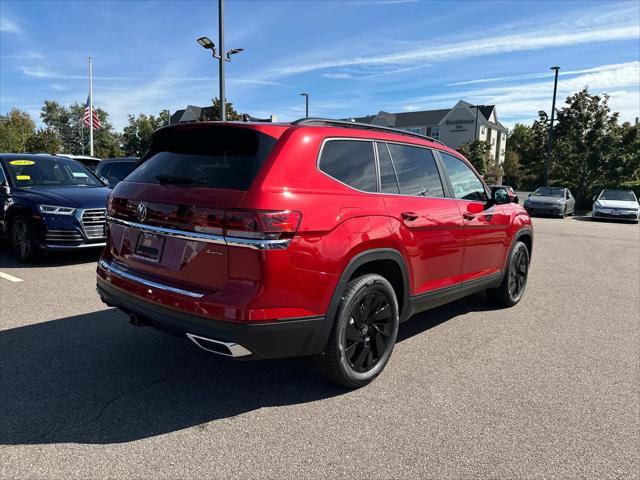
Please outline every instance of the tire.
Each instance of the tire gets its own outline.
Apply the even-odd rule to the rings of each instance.
[[[560,215],[560,218],[566,218],[567,214],[567,207],[565,206],[563,211]]]
[[[21,262],[27,262],[34,259],[38,253],[38,248],[31,224],[29,218],[23,215],[18,215],[11,220],[10,231],[10,245],[16,259]]]
[[[347,285],[341,299],[327,344],[323,353],[313,357],[313,363],[320,374],[331,381],[350,388],[357,388],[367,385],[379,375],[386,365],[392,353],[397,336],[399,321],[399,309],[394,289],[384,277],[376,274],[366,274],[350,281]]]
[[[507,270],[499,286],[491,289],[487,289],[487,293],[490,299],[502,306],[509,307],[516,305],[521,299],[524,293],[527,281],[529,266],[529,252],[526,245],[520,241],[516,241],[510,253]]]

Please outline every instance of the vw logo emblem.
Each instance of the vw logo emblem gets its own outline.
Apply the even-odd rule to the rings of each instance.
[[[137,208],[137,216],[139,221],[143,222],[147,217],[148,212],[147,205],[144,203],[140,203]]]

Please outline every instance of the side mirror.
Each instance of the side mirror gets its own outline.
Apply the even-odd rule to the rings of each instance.
[[[496,204],[506,204],[511,203],[511,198],[507,190],[503,188],[496,188],[492,193],[492,201]]]
[[[595,202],[597,198],[597,197],[595,194],[592,199],[592,201],[594,201]]]
[[[530,193],[529,192],[528,197],[531,197],[532,193]]]
[[[102,176],[98,177],[105,186],[110,186],[109,180]]]

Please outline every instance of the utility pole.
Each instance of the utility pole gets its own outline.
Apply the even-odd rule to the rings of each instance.
[[[309,118],[309,94],[307,93],[300,93],[300,95],[305,97],[305,118]]]
[[[218,0],[219,20],[219,48],[220,52],[219,71],[220,118],[221,121],[226,121],[226,111],[225,88],[225,60],[223,55],[224,53],[224,0]]]
[[[479,105],[476,105],[476,109],[475,124],[475,138],[476,142],[479,138],[478,127],[478,117]]]
[[[555,112],[555,108],[557,88],[558,78],[559,66],[554,66],[549,69],[556,71],[555,72],[552,106],[550,124],[548,134],[548,142],[547,155],[545,164],[544,181],[544,186],[548,186],[549,176],[549,172],[552,149],[553,139],[553,131]]]

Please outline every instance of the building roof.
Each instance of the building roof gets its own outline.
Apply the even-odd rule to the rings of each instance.
[[[438,125],[444,117],[451,109],[434,110],[409,112],[392,113],[381,111],[376,115],[354,118],[357,123],[372,123],[376,120],[383,119],[387,121],[389,126],[401,128],[406,127],[426,125]]]

